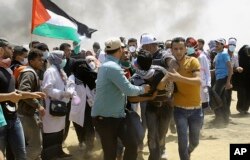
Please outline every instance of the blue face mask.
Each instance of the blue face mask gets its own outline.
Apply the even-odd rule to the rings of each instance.
[[[187,47],[187,55],[191,55],[195,53],[195,51],[194,47]]]
[[[63,59],[60,65],[61,68],[64,68],[67,62],[67,60],[65,59]]]
[[[234,52],[236,47],[237,46],[231,45],[229,45],[228,48],[230,52]]]

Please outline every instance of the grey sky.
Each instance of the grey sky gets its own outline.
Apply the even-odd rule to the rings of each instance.
[[[237,37],[239,46],[245,44],[249,44],[250,31],[248,31],[250,24],[246,21],[249,19],[250,11],[247,7],[250,7],[250,1],[246,0],[240,0],[238,1],[232,0],[149,0],[66,0],[53,0],[56,4],[77,20],[99,30],[92,35],[92,39],[83,41],[82,47],[89,48],[94,41],[98,41],[103,45],[104,40],[110,37],[117,36],[134,37],[138,39],[142,33],[151,33],[155,35],[157,39],[164,41],[175,36],[184,36],[182,37],[192,36],[196,38],[203,38],[207,41],[222,37],[226,39],[230,37]],[[32,0],[9,0],[7,1],[2,1],[0,12],[1,17],[0,26],[0,37],[6,37],[11,41],[18,44],[27,44],[32,38],[43,42],[47,42],[51,48],[65,41],[33,36],[30,33],[31,9],[31,4]]]

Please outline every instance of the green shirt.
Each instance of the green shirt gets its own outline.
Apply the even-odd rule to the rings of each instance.
[[[96,95],[94,104],[92,109],[91,116],[93,117],[97,116],[110,117],[118,118],[125,117],[124,106],[125,108],[126,100],[126,96],[136,96],[144,93],[144,88],[140,86],[135,86],[130,83],[125,76],[123,71],[119,64],[119,60],[114,57],[110,55],[107,55],[105,61],[99,69],[98,72],[97,80],[96,85]]]

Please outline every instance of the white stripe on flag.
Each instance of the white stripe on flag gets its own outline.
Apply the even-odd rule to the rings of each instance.
[[[49,10],[47,10],[47,11],[51,17],[51,19],[50,19],[45,23],[47,23],[59,26],[69,27],[73,28],[77,30],[78,29],[76,24],[71,21],[68,19],[62,16],[58,15],[53,12],[52,12]]]

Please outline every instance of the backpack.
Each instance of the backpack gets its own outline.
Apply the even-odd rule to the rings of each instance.
[[[15,79],[16,77],[16,88],[20,87],[19,86],[20,80],[21,75],[25,72],[32,72],[35,76],[36,82],[37,80],[37,85],[39,85],[39,78],[35,70],[30,67],[26,66],[21,66],[15,69],[16,72],[14,76],[14,71],[13,73],[14,77],[16,75]]]
[[[20,74],[27,66],[16,64],[12,64],[10,67],[13,72],[13,74],[15,81],[15,85],[16,83],[15,87],[17,90],[18,86],[17,83],[18,85],[18,78],[20,75]]]

